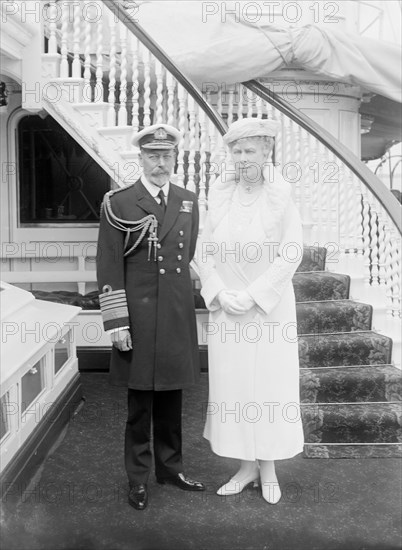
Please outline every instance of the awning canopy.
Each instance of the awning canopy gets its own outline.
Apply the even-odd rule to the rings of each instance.
[[[136,16],[136,20],[166,52],[187,76],[200,87],[209,82],[232,84],[270,75],[274,71],[289,65],[303,68],[315,74],[351,84],[358,84],[366,91],[371,91],[401,103],[401,51],[399,46],[322,26],[310,24],[298,27],[283,27],[273,24],[253,24],[228,13],[224,18],[204,18],[202,12],[202,2],[143,2]]]

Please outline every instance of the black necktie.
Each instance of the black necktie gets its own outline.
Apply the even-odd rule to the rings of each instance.
[[[160,204],[163,214],[165,214],[166,208],[165,196],[162,190],[160,190],[157,196],[158,196],[160,200]]]

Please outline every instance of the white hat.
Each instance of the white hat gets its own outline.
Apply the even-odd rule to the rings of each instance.
[[[278,121],[271,119],[241,118],[234,122],[230,125],[227,132],[223,137],[224,143],[229,144],[243,138],[247,138],[261,136],[275,137],[279,128],[280,124]]]
[[[172,126],[165,124],[156,124],[147,127],[140,131],[134,134],[131,141],[133,145],[140,148],[153,149],[173,149],[179,142],[181,134],[177,129]]]

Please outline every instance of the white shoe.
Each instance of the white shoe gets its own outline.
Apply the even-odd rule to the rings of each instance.
[[[268,482],[266,481],[261,483],[262,489],[262,496],[268,503],[273,504],[277,504],[280,500],[282,496],[281,490],[278,482]]]
[[[253,482],[255,488],[258,486],[259,476],[259,471],[248,474],[245,478],[240,479],[236,479],[236,477],[230,478],[229,482],[219,488],[217,492],[218,495],[223,496],[235,495],[241,493],[247,485]]]

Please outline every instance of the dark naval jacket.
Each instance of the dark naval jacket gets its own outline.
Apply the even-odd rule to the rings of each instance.
[[[184,388],[194,383],[199,371],[197,334],[192,286],[189,264],[194,255],[198,231],[199,219],[197,198],[195,194],[171,183],[164,217],[162,208],[138,179],[135,184],[106,194],[101,214],[97,258],[97,276],[100,293],[100,300],[105,330],[128,326],[131,334],[133,350],[122,352],[113,346],[110,369],[110,383],[117,385],[122,385],[141,390],[168,390]],[[153,221],[157,229],[157,240],[148,240],[150,230],[146,223]],[[140,227],[132,222],[145,220],[140,228],[128,234],[128,229]]]

